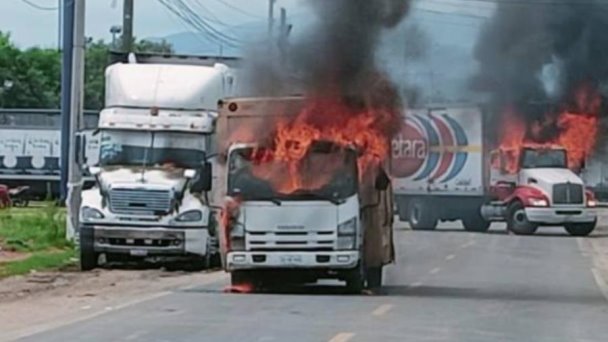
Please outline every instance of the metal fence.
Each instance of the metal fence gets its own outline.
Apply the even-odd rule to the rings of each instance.
[[[0,109],[0,128],[35,128],[56,129],[60,129],[61,125],[61,111],[58,109]],[[84,129],[95,129],[98,123],[99,111],[84,110]]]

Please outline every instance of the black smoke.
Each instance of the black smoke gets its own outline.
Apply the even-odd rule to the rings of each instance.
[[[383,30],[394,28],[406,17],[410,10],[411,0],[307,0],[315,15],[314,22],[307,32],[289,45],[284,56],[278,57],[254,48],[248,56],[251,85],[249,90],[256,95],[284,95],[298,92],[313,93],[335,93],[348,97],[360,98],[369,95],[370,91],[376,87],[386,90],[386,81],[376,65],[376,55]]]
[[[497,113],[507,106],[511,106],[528,123],[554,120],[560,110],[580,111],[576,98],[577,92],[584,86],[592,92],[601,93],[608,81],[608,10],[605,1],[595,0],[574,1],[559,0],[555,1],[531,0],[525,2],[513,2],[506,0],[498,2],[495,14],[482,31],[476,45],[475,56],[480,65],[479,71],[473,82],[475,89],[491,94],[493,112]],[[546,138],[559,132],[555,129],[545,133]]]

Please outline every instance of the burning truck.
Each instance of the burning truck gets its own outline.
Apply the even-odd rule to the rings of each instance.
[[[397,208],[401,220],[408,221],[414,230],[431,230],[436,228],[438,221],[450,221],[461,220],[467,231],[483,232],[488,230],[492,222],[506,222],[509,231],[522,235],[534,234],[539,226],[564,226],[568,233],[574,236],[585,236],[590,234],[596,226],[596,201],[592,192],[588,190],[579,175],[586,158],[592,151],[597,130],[597,99],[581,93],[578,110],[564,110],[545,108],[548,119],[527,124],[510,108],[505,110],[499,125],[478,106],[440,106],[408,111],[403,129],[393,140],[392,160]]]
[[[346,281],[347,287],[355,293],[366,287],[374,288],[382,285],[382,267],[394,261],[393,232],[393,197],[390,179],[386,172],[389,153],[389,139],[382,133],[380,125],[386,125],[382,111],[355,107],[333,100],[315,100],[302,97],[276,97],[272,98],[234,98],[221,101],[219,106],[218,131],[220,155],[220,191],[227,195],[221,217],[220,247],[225,270],[231,273],[232,286],[265,284],[272,281],[307,283],[323,278],[335,278]]]

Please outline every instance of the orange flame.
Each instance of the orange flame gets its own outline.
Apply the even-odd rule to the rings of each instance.
[[[526,124],[512,107],[503,112],[503,118],[500,143],[499,148],[507,158],[505,168],[508,173],[516,173],[518,169],[518,164],[521,151],[523,147],[562,147],[567,151],[569,169],[579,169],[587,157],[592,153],[596,143],[599,121],[599,113],[601,105],[601,97],[588,87],[584,86],[575,95],[575,104],[574,108],[561,111],[555,116],[548,112],[544,120]],[[548,139],[540,138],[541,132],[548,128],[558,132]]]
[[[317,141],[329,141],[343,148],[354,147],[360,153],[357,160],[360,177],[387,158],[389,151],[390,132],[399,124],[399,113],[388,110],[366,108],[356,109],[339,100],[318,98],[309,101],[303,110],[291,119],[284,119],[273,122],[271,127],[270,148],[257,151],[250,158],[257,163],[253,171],[256,177],[271,183],[274,190],[280,193],[288,194],[301,190],[315,190],[328,183],[341,168],[340,156],[330,156],[320,160],[307,160],[312,144]],[[236,134],[250,136],[252,132],[245,132],[238,130]]]

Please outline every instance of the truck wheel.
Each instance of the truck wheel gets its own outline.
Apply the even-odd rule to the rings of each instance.
[[[365,267],[360,263],[357,267],[348,274],[346,281],[346,286],[348,293],[353,294],[360,294],[365,289],[366,281]]]
[[[487,232],[491,226],[491,222],[484,219],[480,212],[474,211],[462,218],[462,222],[464,227],[466,231],[473,232]]]
[[[422,200],[414,199],[409,203],[408,208],[408,220],[410,225],[413,230],[435,230],[439,219],[435,216],[427,202]]]
[[[88,271],[93,269],[98,266],[98,261],[99,253],[96,253],[94,249],[94,233],[93,229],[87,229],[81,228],[80,231],[79,241],[80,253],[80,266],[82,271]]]
[[[384,267],[381,266],[377,267],[367,268],[367,282],[368,288],[373,289],[381,288],[382,286],[383,274],[383,268]]]
[[[507,227],[510,231],[517,235],[533,235],[536,231],[539,226],[535,224],[528,221],[523,204],[520,202],[515,202],[510,205],[508,212]]]
[[[587,223],[567,224],[565,227],[566,231],[572,236],[581,237],[590,235],[594,230],[596,228],[597,220],[592,222]]]
[[[256,285],[257,279],[252,273],[245,271],[233,271],[230,273],[231,279],[231,286],[248,285]]]

